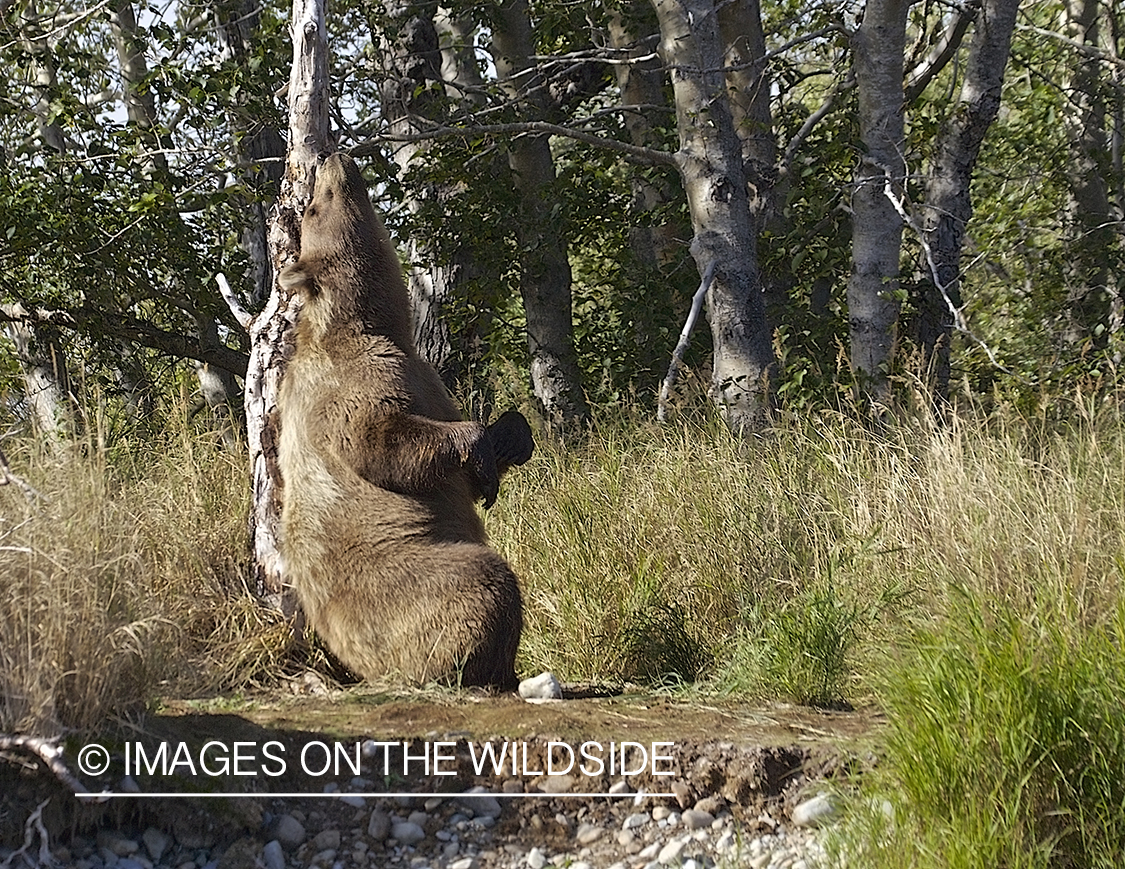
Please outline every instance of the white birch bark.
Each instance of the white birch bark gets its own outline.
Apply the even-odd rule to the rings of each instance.
[[[686,191],[694,233],[691,249],[700,275],[712,275],[707,295],[707,312],[713,339],[712,395],[733,432],[762,428],[769,418],[770,380],[775,362],[765,308],[757,256],[757,226],[751,211],[740,140],[736,132],[723,71],[724,49],[716,1],[712,0],[652,0],[661,30],[660,53],[672,79],[681,149],[674,156]]]
[[[851,341],[851,361],[859,379],[861,391],[877,403],[885,403],[889,397],[887,372],[894,346],[899,304],[898,297],[903,221],[886,193],[887,184],[899,196],[905,179],[903,74],[908,0],[872,0],[865,5],[862,23],[853,36],[852,44],[858,99],[860,134],[864,148],[857,167],[852,201],[853,217],[852,268],[847,293]]]
[[[292,328],[296,315],[296,299],[283,291],[275,279],[266,307],[249,323],[251,351],[245,384],[245,405],[252,491],[250,523],[256,591],[269,603],[288,615],[296,612],[296,598],[284,582],[284,569],[277,547],[282,485],[277,459],[278,427],[276,404],[281,377],[293,346]],[[318,153],[329,149],[329,83],[324,0],[294,0],[292,10],[293,62],[288,91],[289,113],[289,148],[281,190],[269,237],[275,276],[299,255],[299,221],[312,192],[313,170]]]

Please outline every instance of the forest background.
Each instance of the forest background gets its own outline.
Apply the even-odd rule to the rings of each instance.
[[[928,854],[935,865],[1112,865],[1125,846],[1124,606],[1125,427],[1120,423],[1125,104],[1120,8],[1109,2],[756,3],[683,0],[618,3],[512,2],[499,4],[337,3],[326,12],[331,122],[337,141],[363,164],[409,273],[419,346],[474,417],[515,404],[537,420],[540,448],[486,518],[496,546],[517,566],[529,605],[520,671],[831,705],[874,702],[891,717],[878,789],[901,807],[900,824],[856,840],[881,842],[890,864]],[[93,727],[171,694],[248,691],[308,662],[285,617],[260,602],[270,585],[246,542],[252,505],[242,390],[254,354],[246,317],[267,308],[286,252],[271,210],[283,192],[291,55],[290,10],[272,3],[147,4],[110,0],[82,7],[2,0],[0,125],[0,424],[14,482],[0,491],[2,729],[38,733]],[[692,332],[674,386],[661,392],[682,326],[700,304],[710,328]]]

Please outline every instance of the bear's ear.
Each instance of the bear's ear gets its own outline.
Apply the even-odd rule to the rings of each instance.
[[[315,277],[315,269],[305,262],[300,260],[284,268],[280,273],[278,279],[282,288],[291,293],[298,293],[308,298],[313,298],[319,293]]]

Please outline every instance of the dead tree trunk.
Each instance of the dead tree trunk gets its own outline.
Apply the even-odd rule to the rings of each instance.
[[[278,431],[276,404],[281,377],[293,346],[292,330],[297,306],[295,298],[283,291],[275,279],[266,307],[253,319],[231,306],[250,333],[251,351],[245,384],[247,437],[252,477],[250,528],[254,558],[256,590],[266,601],[289,615],[296,610],[296,598],[284,582],[284,568],[277,549],[282,484],[277,457]],[[269,236],[274,275],[299,255],[299,221],[312,192],[313,171],[317,154],[329,149],[329,83],[324,0],[293,0],[291,26],[294,43],[293,63],[288,92],[289,114],[289,146],[284,177]]]

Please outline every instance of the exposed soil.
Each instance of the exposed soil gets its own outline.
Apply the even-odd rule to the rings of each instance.
[[[360,777],[366,792],[454,793],[479,784],[494,792],[544,790],[605,794],[622,776],[608,764],[621,761],[621,743],[633,743],[625,754],[630,789],[670,795],[683,808],[710,797],[750,815],[768,805],[795,801],[810,780],[836,776],[872,763],[883,721],[875,711],[828,712],[777,704],[761,708],[727,701],[686,701],[648,694],[590,697],[598,691],[571,689],[566,700],[531,704],[516,697],[457,692],[403,696],[360,687],[327,695],[247,700],[234,711],[217,711],[213,703],[171,702],[136,729],[119,731],[98,741],[111,752],[110,770],[98,779],[77,773],[78,744],[66,744],[65,762],[91,791],[121,791],[135,785],[142,792],[280,793],[321,794],[326,790],[354,788],[356,776],[348,764],[361,742],[395,743],[366,753]],[[18,753],[5,753],[0,764],[0,844],[12,848],[23,844],[28,816],[49,796],[41,817],[52,844],[104,827],[140,831],[151,825],[174,833],[178,841],[199,840],[218,847],[259,831],[266,799],[113,799],[100,804],[78,799],[37,760]],[[243,742],[242,776],[191,775],[183,759],[198,762],[203,745],[212,741],[211,766]],[[168,761],[182,742],[180,762],[166,777],[129,767],[131,781],[124,781],[126,751],[135,763],[138,742],[150,761],[166,743]],[[566,743],[576,754],[569,778],[545,775],[550,743]],[[485,745],[522,750],[514,769],[507,754],[499,771],[478,765]],[[310,774],[337,742],[347,755],[338,773]],[[291,803],[317,805],[320,812],[355,812],[345,804],[310,796]],[[518,820],[532,799],[513,798],[497,833]],[[425,753],[440,753],[438,770],[452,775],[425,775]],[[566,768],[566,750],[556,744],[550,762],[558,769]],[[317,743],[303,768],[298,759],[310,743]],[[269,762],[261,748],[272,741],[276,761]],[[413,758],[401,775],[404,750]],[[580,748],[588,743],[585,769]]]

